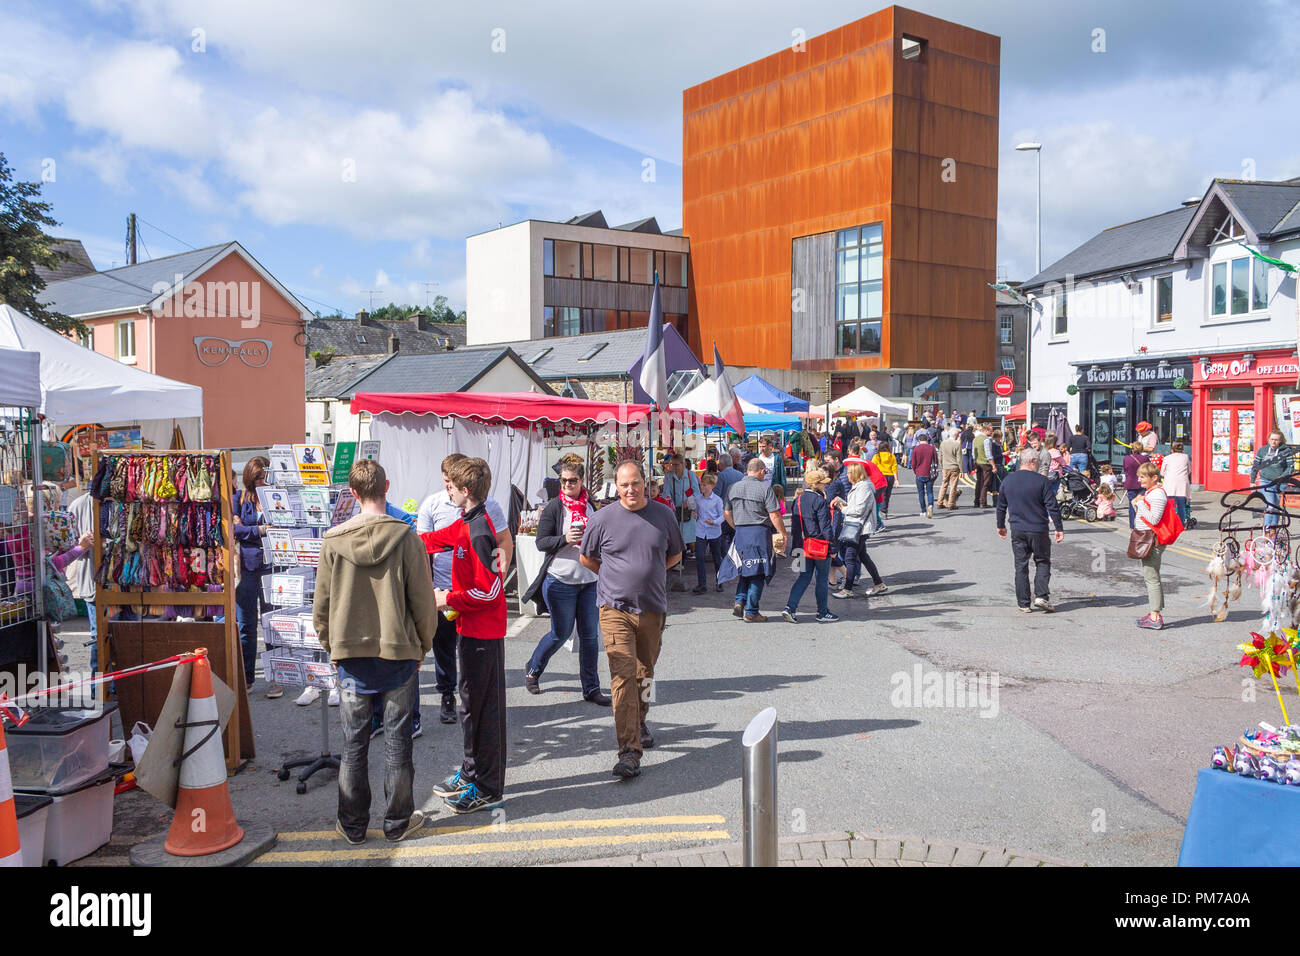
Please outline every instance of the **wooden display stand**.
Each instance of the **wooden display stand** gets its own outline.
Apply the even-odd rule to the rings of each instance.
[[[94,465],[97,470],[100,456],[216,456],[220,479],[213,496],[220,495],[225,578],[222,591],[186,592],[139,590],[124,591],[99,585],[95,599],[100,667],[106,671],[132,667],[206,647],[213,672],[221,678],[236,695],[237,704],[223,735],[227,772],[234,772],[255,755],[247,690],[244,679],[241,644],[236,621],[234,575],[239,552],[234,543],[231,507],[231,467],[227,451],[134,451],[94,453]],[[118,681],[115,690],[125,734],[138,719],[151,724],[161,710],[174,676],[171,669]],[[131,608],[142,618],[145,609],[168,605],[179,607],[222,606],[225,622],[110,621],[107,616],[108,607]],[[102,567],[103,550],[100,503],[94,509],[94,568]]]

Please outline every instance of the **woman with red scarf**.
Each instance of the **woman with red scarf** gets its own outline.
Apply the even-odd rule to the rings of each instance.
[[[598,667],[601,648],[596,590],[597,575],[578,561],[585,526],[594,514],[587,491],[583,485],[584,469],[582,463],[564,463],[560,471],[560,494],[548,503],[539,519],[536,538],[539,551],[546,555],[539,573],[522,599],[536,601],[540,609],[549,611],[552,627],[538,644],[526,668],[525,687],[532,694],[541,694],[539,680],[553,654],[568,640],[576,624],[579,644],[579,665],[583,698],[600,706],[611,706],[611,697],[600,689]]]

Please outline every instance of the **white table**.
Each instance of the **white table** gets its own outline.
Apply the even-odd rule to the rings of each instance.
[[[515,537],[514,562],[517,574],[516,583],[519,605],[519,615],[529,617],[539,617],[540,613],[534,601],[525,602],[523,596],[540,573],[545,557],[538,548],[535,535],[521,534]]]

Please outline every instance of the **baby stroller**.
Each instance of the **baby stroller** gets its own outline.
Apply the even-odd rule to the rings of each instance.
[[[1062,479],[1058,489],[1057,498],[1062,518],[1076,517],[1090,522],[1097,520],[1097,489],[1081,471],[1068,469],[1062,473]]]

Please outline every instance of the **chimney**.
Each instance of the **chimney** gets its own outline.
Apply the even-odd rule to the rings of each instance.
[[[390,355],[398,352],[400,348],[400,342],[398,337],[394,332],[388,336],[388,351]]]
[[[363,324],[369,320],[369,313],[364,310],[359,310],[354,317],[359,324]]]
[[[316,368],[320,368],[328,365],[334,356],[331,352],[317,351],[313,356]]]
[[[428,331],[430,326],[429,314],[422,310],[417,310],[412,316],[417,330],[422,331]]]

